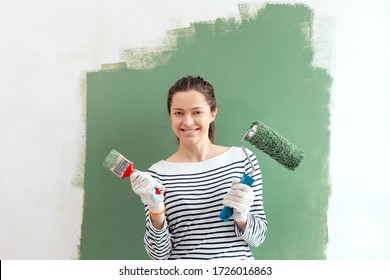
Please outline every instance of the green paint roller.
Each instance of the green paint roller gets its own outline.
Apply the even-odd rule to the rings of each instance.
[[[248,130],[244,137],[247,141],[270,156],[285,167],[291,170],[295,170],[299,165],[302,161],[304,157],[304,151],[300,148],[290,142],[278,133],[269,127],[262,123],[256,120]]]
[[[270,156],[285,167],[291,170],[295,170],[304,158],[304,151],[290,142],[274,130],[259,121],[255,121],[244,135],[241,141],[241,146],[252,167],[252,172],[248,175],[245,173],[241,179],[241,183],[251,186],[254,182],[253,175],[255,168],[253,163],[243,145],[244,139]],[[233,209],[229,207],[225,206],[219,214],[220,219],[226,222],[229,220],[233,213]]]

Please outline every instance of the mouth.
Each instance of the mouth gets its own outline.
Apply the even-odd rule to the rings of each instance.
[[[194,128],[196,129],[180,129],[182,132],[187,133],[192,133],[199,130],[199,128]]]
[[[195,128],[189,129],[184,128],[180,129],[181,132],[184,137],[191,137],[195,136],[200,129],[201,128]]]

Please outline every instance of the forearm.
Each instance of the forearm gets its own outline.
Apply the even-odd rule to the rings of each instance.
[[[150,219],[152,223],[152,224],[156,229],[161,230],[163,228],[165,220],[165,215],[166,214],[162,213],[157,215],[155,214],[150,214]]]
[[[236,221],[236,225],[237,225],[241,233],[245,232],[247,225],[247,221]]]

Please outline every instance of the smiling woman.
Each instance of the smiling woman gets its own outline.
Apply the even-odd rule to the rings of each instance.
[[[209,120],[208,137],[212,143],[214,142],[215,126],[214,120],[218,110],[213,86],[211,84],[200,77],[193,77],[187,76],[180,79],[169,89],[167,101],[167,107],[169,115],[172,117],[172,112],[175,114],[182,114],[184,108],[190,109],[194,115],[206,113],[211,113],[212,120]],[[194,105],[192,108],[188,108],[188,104]],[[174,100],[176,104],[172,104]],[[173,118],[172,123],[173,125]]]
[[[227,151],[228,147],[214,145],[215,127],[215,120],[218,110],[215,96],[213,86],[202,78],[187,76],[177,81],[170,89],[168,93],[167,104],[168,112],[170,116],[171,120],[172,129],[180,145],[177,152],[167,159],[168,162],[200,162]]]
[[[170,114],[172,129],[180,144],[179,150],[167,160],[172,162],[183,161],[189,161],[194,160],[201,161],[207,159],[211,156],[212,145],[212,140],[209,139],[209,131],[214,120],[217,114],[217,108],[212,112],[203,94],[195,90],[192,90],[184,92],[177,92],[172,99],[172,108]]]
[[[188,138],[196,138],[199,140],[204,138],[208,140],[208,133],[210,124],[214,121],[218,110],[211,111],[202,93],[194,90],[191,90],[186,92],[177,92],[173,98],[172,107],[170,115],[172,123],[172,128],[174,132],[179,139],[179,141],[184,141]]]
[[[138,172],[130,177],[133,189],[140,196],[145,205],[146,220],[145,249],[152,259],[215,259],[219,258],[242,259],[253,259],[249,246],[258,246],[264,241],[267,228],[267,222],[263,208],[261,171],[254,154],[249,152],[251,159],[255,164],[254,177],[256,181],[252,188],[244,184],[239,183],[239,179],[251,165],[242,148],[221,146],[214,143],[215,128],[214,123],[218,111],[213,86],[201,77],[186,76],[178,80],[169,90],[167,103],[173,132],[177,137],[179,145],[177,151],[166,160],[162,160],[152,165],[147,172]],[[155,202],[144,197],[143,189],[158,188],[164,192],[164,201]],[[218,218],[219,213],[224,205],[235,209],[231,220],[225,223]]]

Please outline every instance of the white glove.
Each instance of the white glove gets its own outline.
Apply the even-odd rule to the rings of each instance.
[[[153,213],[159,213],[165,210],[163,191],[166,189],[161,184],[148,173],[136,170],[130,175],[130,179],[133,191],[141,197],[141,201],[149,207],[149,211]]]
[[[223,200],[223,204],[228,207],[233,208],[233,213],[232,217],[235,221],[242,222],[246,222],[250,207],[254,201],[255,195],[251,187],[241,183],[237,179],[233,179],[231,188]]]

